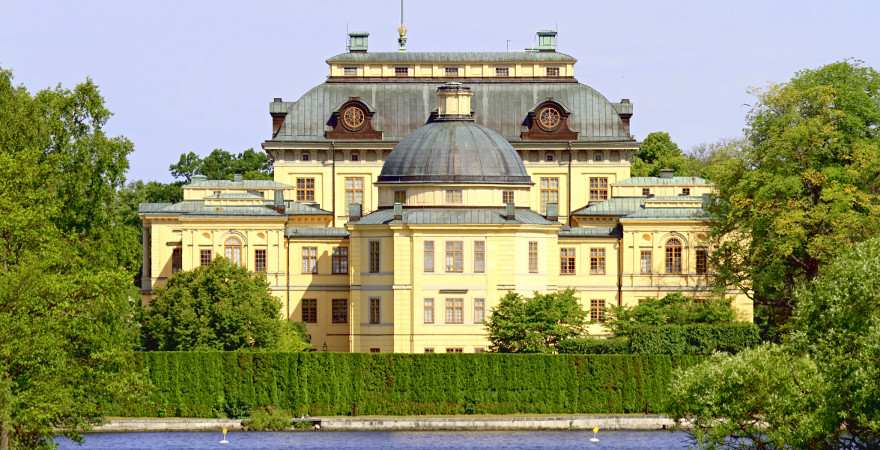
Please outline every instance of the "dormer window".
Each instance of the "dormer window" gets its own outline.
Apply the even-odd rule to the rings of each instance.
[[[507,67],[497,67],[495,70],[495,75],[498,77],[509,77],[509,68]]]
[[[445,75],[448,76],[458,76],[459,74],[459,68],[457,67],[446,67],[445,70]]]
[[[560,75],[560,68],[558,67],[547,67],[546,70],[546,76],[551,77],[559,77]]]
[[[348,67],[344,67],[343,72],[344,70],[344,76],[357,76],[357,67],[350,66]]]
[[[311,156],[309,152],[303,152],[301,155],[301,161],[306,162],[311,160]]]
[[[405,77],[409,75],[408,67],[395,67],[394,70],[395,76],[401,77]]]

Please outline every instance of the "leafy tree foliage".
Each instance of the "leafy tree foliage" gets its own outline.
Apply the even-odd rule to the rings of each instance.
[[[652,132],[646,136],[642,142],[631,167],[631,176],[658,176],[661,169],[672,168],[677,176],[694,176],[699,175],[699,163],[694,159],[684,154],[677,144],[673,142],[667,132]]]
[[[103,406],[117,397],[137,393],[138,382],[126,364],[136,337],[133,304],[139,300],[130,283],[132,267],[140,260],[137,233],[121,225],[117,189],[122,185],[132,144],[123,138],[107,136],[102,129],[110,115],[95,84],[88,80],[70,91],[59,87],[31,95],[24,87],[13,87],[11,73],[0,70],[0,337],[0,408],[0,448],[49,448],[58,431],[74,438],[102,418]]]
[[[169,279],[166,287],[159,290],[156,297],[144,313],[143,326],[144,347],[148,350],[208,350],[272,349],[301,350],[304,345],[299,348],[282,348],[282,343],[292,347],[298,341],[289,337],[297,331],[286,321],[280,320],[280,303],[269,291],[267,282],[261,274],[251,273],[223,258],[217,258],[209,265],[200,267],[193,271],[177,273]]]
[[[221,149],[214,149],[208,156],[201,158],[193,152],[183,153],[177,163],[171,165],[169,169],[174,177],[189,182],[193,175],[204,175],[210,179],[233,179],[234,175],[239,174],[245,179],[273,179],[272,164],[265,153],[248,149],[238,154],[234,154]]]
[[[880,226],[880,73],[857,62],[845,61],[800,72],[786,84],[773,86],[762,93],[748,120],[748,145],[741,149],[740,161],[731,161],[713,178],[719,190],[719,201],[713,208],[715,237],[718,241],[717,263],[720,283],[739,286],[753,292],[757,315],[771,336],[789,317],[795,302],[794,286],[819,275],[823,266],[843,250],[876,234]]]
[[[728,300],[721,298],[711,298],[698,302],[680,293],[671,293],[659,299],[651,298],[643,299],[638,305],[631,307],[624,306],[618,307],[613,305],[609,319],[605,324],[618,336],[628,336],[634,328],[649,326],[672,325],[706,324],[729,323],[735,321],[735,314]]]
[[[530,299],[515,293],[507,293],[493,310],[486,326],[493,351],[508,353],[514,352],[531,353],[555,353],[559,342],[582,334],[586,323],[586,313],[578,302],[571,289],[563,292],[546,294],[536,293]]]

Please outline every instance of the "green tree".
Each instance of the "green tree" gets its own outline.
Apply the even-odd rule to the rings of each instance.
[[[188,152],[181,155],[177,163],[173,164],[169,167],[171,174],[176,178],[188,183],[194,175],[203,175],[210,179],[222,180],[226,179],[231,180],[236,175],[240,175],[245,179],[265,179],[269,180],[273,179],[272,164],[265,153],[248,149],[238,154],[234,154],[222,149],[214,149],[210,154],[202,158],[193,152]]]
[[[720,285],[735,285],[753,294],[757,319],[770,337],[776,336],[794,308],[794,286],[819,275],[823,266],[842,250],[875,235],[880,227],[880,73],[857,62],[845,61],[800,72],[786,84],[773,86],[759,95],[759,101],[749,116],[747,132],[748,144],[742,148],[738,161],[730,161],[713,178],[719,190],[718,201],[711,209],[714,217],[713,234],[718,243],[715,259]]]
[[[486,324],[492,351],[508,353],[516,352],[529,353],[555,353],[559,342],[582,334],[586,323],[586,313],[578,302],[571,289],[563,292],[546,294],[535,293],[533,297],[527,298],[515,293],[507,293],[493,310]]]
[[[280,305],[277,298],[272,295],[265,277],[233,264],[224,258],[217,258],[210,264],[191,271],[177,273],[168,280],[166,287],[159,289],[156,297],[144,312],[143,325],[143,344],[146,350],[204,350],[281,349],[283,343],[291,351],[291,334],[296,332],[287,321],[280,320]]]
[[[0,342],[0,450],[15,448],[50,448],[58,432],[74,438],[100,420],[104,405],[122,396],[138,393],[138,379],[127,364],[137,335],[133,304],[139,300],[130,283],[133,251],[139,245],[119,217],[117,190],[121,185],[131,145],[126,139],[105,136],[102,128],[110,116],[95,85],[89,80],[70,91],[59,87],[32,95],[23,87],[13,87],[11,73],[0,69],[0,336],[5,336]]]
[[[629,335],[632,329],[637,327],[667,325],[706,324],[731,323],[735,320],[735,313],[728,299],[720,298],[710,298],[700,302],[679,292],[668,294],[660,299],[648,298],[641,300],[639,304],[631,307],[623,306],[611,306],[609,318],[606,324],[617,336],[624,336]]]
[[[631,167],[631,176],[658,176],[661,169],[672,168],[677,176],[692,176],[699,175],[698,163],[692,158],[684,154],[677,144],[673,142],[667,132],[652,132],[645,137],[641,144]]]

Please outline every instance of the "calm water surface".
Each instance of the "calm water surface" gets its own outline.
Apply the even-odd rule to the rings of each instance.
[[[143,433],[100,433],[87,435],[82,446],[64,438],[59,438],[60,449],[67,450],[234,450],[380,450],[526,450],[635,449],[687,449],[689,441],[686,434],[678,432],[599,432],[599,443],[590,442],[593,433],[587,432],[285,432],[236,432],[228,434],[229,445],[220,445],[221,433],[181,432]]]

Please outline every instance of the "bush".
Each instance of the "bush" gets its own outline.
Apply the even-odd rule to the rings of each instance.
[[[581,338],[569,339],[561,342],[558,347],[559,353],[574,354],[626,354],[630,353],[629,339],[625,337],[615,337],[607,339],[587,338]]]
[[[300,415],[397,415],[551,413],[660,413],[667,399],[667,389],[675,369],[689,367],[701,361],[704,357],[667,355],[562,355],[472,354],[460,355],[238,352],[151,352],[137,354],[135,358],[153,386],[149,397],[129,403],[114,403],[108,415],[155,417],[159,415],[186,417],[210,417],[251,410],[258,406],[271,406]]]
[[[724,323],[716,324],[667,325],[649,327],[645,326],[633,328],[629,335],[629,343],[630,351],[637,354],[706,355],[717,352],[737,353],[745,349],[758,345],[761,341],[758,329],[753,323]]]
[[[284,431],[289,430],[292,426],[292,414],[276,407],[268,406],[254,409],[249,418],[242,421],[243,427],[249,431]]]
[[[637,305],[630,307],[624,306],[611,308],[607,325],[616,336],[628,336],[633,329],[648,326],[672,325],[733,323],[735,319],[735,313],[728,299],[722,298],[709,298],[699,302],[677,291],[660,298],[646,298]]]

